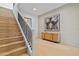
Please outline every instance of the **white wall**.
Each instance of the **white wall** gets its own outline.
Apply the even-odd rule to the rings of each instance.
[[[45,24],[44,23],[45,17],[51,16],[56,14],[60,14],[60,27],[61,41],[62,43],[74,46],[79,47],[79,4],[69,4],[65,5],[61,7],[51,11],[40,16],[39,16],[38,20],[39,19],[38,23],[39,21],[39,29],[38,27],[39,31],[39,36],[40,34],[40,33],[44,31],[44,26]]]
[[[17,13],[18,9],[18,4],[16,3],[13,8],[13,12],[16,19],[18,19],[18,11]]]
[[[28,17],[32,19],[32,29],[35,36],[36,37],[37,37],[38,31],[38,17],[36,15],[32,15],[32,14],[27,13],[22,15]]]
[[[38,16],[34,14],[28,13],[30,12],[25,12],[25,8],[24,10],[21,6],[22,5],[18,5],[18,8],[24,17],[27,17],[32,19],[32,29],[34,32],[34,34],[37,38],[38,30]]]
[[[4,7],[9,9],[13,9],[13,3],[0,3],[0,7]]]
[[[28,13],[22,13],[23,16],[26,17],[24,16],[31,18],[32,20],[32,29],[34,32],[35,37],[37,37],[38,31],[38,16],[36,15],[31,14],[27,12]],[[21,10],[20,12],[22,12]]]

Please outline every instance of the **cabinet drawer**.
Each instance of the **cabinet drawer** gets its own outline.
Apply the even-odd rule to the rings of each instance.
[[[50,40],[52,40],[52,34],[45,34],[45,39]]]

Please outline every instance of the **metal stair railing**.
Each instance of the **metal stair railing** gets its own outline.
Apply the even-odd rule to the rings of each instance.
[[[32,53],[32,31],[30,27],[25,21],[23,17],[19,11],[18,13],[18,21],[21,27],[25,40],[26,41],[28,42],[26,42],[28,45],[28,47]]]

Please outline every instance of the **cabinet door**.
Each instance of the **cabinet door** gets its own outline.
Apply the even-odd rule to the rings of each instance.
[[[44,35],[46,34],[42,33],[41,38],[44,39],[45,39],[45,36]]]
[[[54,42],[58,42],[58,33],[54,33],[52,34],[53,36],[53,40]]]

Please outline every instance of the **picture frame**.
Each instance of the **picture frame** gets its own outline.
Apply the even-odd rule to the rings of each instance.
[[[54,15],[50,17],[46,17],[45,20],[45,31],[51,31],[56,32],[60,31],[60,14],[55,14],[57,15]]]

